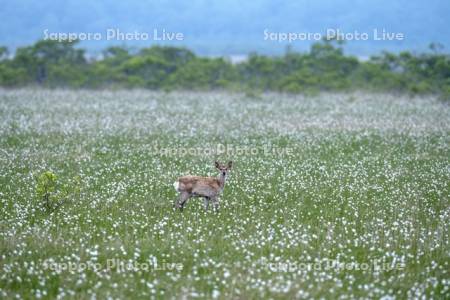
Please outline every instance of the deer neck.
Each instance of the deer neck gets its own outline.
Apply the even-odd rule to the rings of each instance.
[[[222,174],[222,173],[218,176],[218,180],[221,188],[223,189],[226,181],[226,177],[228,176]]]

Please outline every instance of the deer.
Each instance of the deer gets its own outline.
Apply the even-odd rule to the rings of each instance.
[[[174,208],[182,211],[187,201],[192,197],[202,197],[204,200],[204,208],[206,212],[211,201],[214,206],[214,210],[217,212],[219,208],[219,202],[218,197],[222,192],[224,188],[228,174],[232,167],[232,161],[229,161],[227,165],[225,165],[215,161],[215,166],[220,172],[219,177],[209,177],[193,176],[189,175],[178,178],[173,185],[176,191],[180,193],[178,198],[174,203]]]

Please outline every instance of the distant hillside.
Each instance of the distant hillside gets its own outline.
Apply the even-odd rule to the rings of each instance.
[[[117,28],[124,32],[151,32],[155,29],[184,33],[184,41],[166,42],[174,46],[184,45],[203,55],[221,55],[244,54],[253,51],[266,54],[274,54],[283,52],[288,43],[275,41],[265,41],[263,31],[267,29],[271,32],[299,32],[324,33],[329,28],[338,28],[345,32],[371,32],[375,29],[403,33],[406,38],[402,41],[375,41],[371,38],[366,41],[347,42],[346,51],[357,55],[364,56],[386,49],[393,52],[405,49],[420,51],[426,48],[430,42],[439,42],[450,49],[450,23],[448,16],[450,9],[450,1],[412,1],[404,0],[394,1],[334,0],[312,1],[303,0],[290,2],[262,0],[256,1],[212,1],[198,0],[146,1],[140,0],[118,1],[108,1],[67,0],[63,2],[46,0],[39,1],[27,0],[1,1],[0,17],[3,23],[0,29],[0,44],[13,49],[19,46],[30,44],[43,37],[45,28],[52,32],[104,32],[109,28]],[[124,44],[138,47],[147,46],[154,41],[84,41],[81,45],[93,52],[112,44]],[[290,44],[296,49],[308,49],[311,43],[307,41],[297,41]]]

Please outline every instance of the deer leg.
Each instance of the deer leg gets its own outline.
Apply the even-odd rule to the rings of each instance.
[[[184,206],[186,202],[189,198],[190,197],[189,193],[183,192],[180,195],[180,196],[176,205],[176,208],[180,208],[178,209],[183,210]]]
[[[214,211],[217,212],[219,211],[219,204],[218,197],[213,197],[212,200],[214,207]]]
[[[176,209],[178,206],[178,201],[180,196],[177,196],[173,202],[173,206],[172,204],[173,209]]]
[[[204,197],[204,208],[206,212],[208,209],[209,203],[209,199],[210,201],[209,197]]]

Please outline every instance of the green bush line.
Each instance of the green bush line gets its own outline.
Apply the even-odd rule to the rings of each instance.
[[[323,91],[366,89],[376,91],[396,91],[417,94],[438,94],[448,98],[450,94],[450,55],[439,51],[439,47],[434,44],[430,44],[430,51],[418,54],[405,51],[397,54],[386,52],[371,57],[364,61],[352,56],[344,54],[341,44],[334,41],[323,41],[313,44],[307,53],[294,52],[289,47],[283,56],[268,56],[251,53],[246,61],[234,64],[223,58],[199,57],[188,49],[164,46],[154,46],[134,52],[124,47],[110,47],[103,51],[101,59],[86,59],[86,50],[75,47],[78,42],[42,40],[30,46],[19,48],[11,58],[6,47],[0,47],[0,87],[15,87],[37,85],[47,87],[90,88],[144,88],[169,91],[174,89],[193,90],[207,90],[222,89],[254,92],[275,91],[293,93],[303,93]]]

